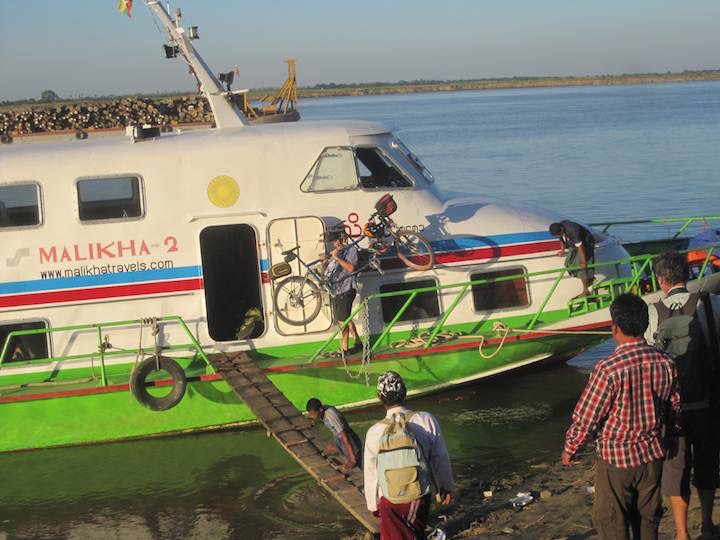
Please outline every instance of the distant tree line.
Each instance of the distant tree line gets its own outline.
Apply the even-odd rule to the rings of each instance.
[[[453,80],[429,79],[402,80],[394,82],[383,81],[352,83],[324,82],[309,86],[301,86],[298,90],[317,91],[331,91],[335,89],[354,89],[408,86],[455,85],[506,83],[549,81],[562,81],[595,80],[617,80],[621,83],[623,79],[634,80],[640,78],[686,78],[690,80],[715,80],[720,79],[720,69],[715,70],[685,70],[681,72],[675,72],[627,74],[611,74],[580,76],[521,76],[490,78],[462,79]],[[73,99],[63,100],[52,90],[46,90],[42,92],[39,100],[32,98],[17,100],[10,100],[0,101],[0,106],[18,106],[51,103],[65,101],[71,103],[99,101],[136,97],[146,97],[156,99],[188,95],[186,92],[173,92],[141,94],[133,96],[119,96],[115,95],[95,96],[79,96]],[[263,87],[250,90],[252,95],[262,95],[278,89],[271,87]]]

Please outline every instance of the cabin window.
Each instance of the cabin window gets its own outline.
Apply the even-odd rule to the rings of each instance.
[[[529,305],[529,297],[526,277],[519,277],[512,279],[472,285],[472,292],[475,311],[483,311],[507,308],[521,307]],[[522,268],[513,268],[494,271],[471,274],[471,281],[485,280],[522,274],[526,271]]]
[[[0,228],[20,227],[37,225],[41,223],[39,187],[36,183],[28,183],[26,184],[13,184],[0,186]]]
[[[11,337],[5,349],[5,353],[2,359],[3,362],[20,361],[24,361],[43,358],[48,358],[48,333],[40,333],[38,334],[33,334]],[[24,323],[4,324],[0,324],[0,351],[5,347],[7,339],[11,332],[25,330],[47,329],[47,325],[45,321],[33,321]]]
[[[219,342],[242,340],[259,337],[264,331],[264,320],[260,286],[261,280],[258,257],[256,235],[252,226],[245,224],[206,227],[200,234],[200,242],[208,331],[212,339]]]
[[[135,176],[99,178],[82,179],[77,181],[77,189],[79,216],[81,221],[90,221],[116,219],[131,219],[141,217],[142,213],[140,178]]]
[[[403,143],[400,140],[396,139],[391,142],[391,147],[398,149],[413,166],[417,171],[421,173],[426,180],[430,183],[434,183],[435,181],[434,175],[430,172],[416,155]]]
[[[301,184],[301,190],[305,192],[320,192],[346,190],[352,190],[357,188],[357,178],[353,150],[349,147],[331,147],[323,150],[313,166]]]
[[[411,182],[400,169],[389,160],[380,149],[373,147],[357,147],[355,152],[358,170],[358,174],[362,187],[366,189],[381,189],[385,190],[393,188],[408,188],[414,186]]]
[[[440,312],[438,294],[436,290],[418,293],[397,321],[407,321],[428,319],[438,317]],[[391,322],[410,296],[410,294],[385,297],[381,297],[381,305],[383,320],[386,323]],[[436,280],[431,279],[408,282],[396,283],[381,285],[380,290],[381,293],[386,293],[433,287],[437,286]]]

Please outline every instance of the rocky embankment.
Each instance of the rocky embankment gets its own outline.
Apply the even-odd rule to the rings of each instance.
[[[161,125],[212,122],[213,118],[207,99],[197,96],[183,96],[179,97],[157,99],[132,97],[103,101],[94,101],[75,103],[50,104],[42,106],[22,107],[0,110],[0,132],[15,135],[77,129],[90,130],[94,129],[121,128],[134,124],[144,124]]]

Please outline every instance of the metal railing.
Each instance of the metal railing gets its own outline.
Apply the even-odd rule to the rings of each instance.
[[[440,319],[431,329],[423,348],[428,349],[435,338],[444,328],[448,319],[472,287],[513,280],[521,278],[527,280],[541,276],[549,276],[557,274],[551,287],[524,330],[531,330],[535,327],[548,304],[555,293],[559,284],[565,273],[580,270],[579,266],[533,272],[527,272],[493,278],[400,291],[372,294],[354,308],[350,315],[323,343],[310,359],[313,363],[337,337],[340,332],[365,308],[366,303],[392,297],[408,296],[406,300],[377,338],[368,337],[371,341],[369,349],[372,354],[387,337],[418,295],[427,292],[438,292],[453,289],[459,290]],[[620,293],[629,292],[639,292],[639,285],[643,278],[649,280],[650,288],[646,293],[656,292],[659,288],[651,262],[659,254],[645,254],[612,261],[604,261],[586,266],[590,268],[626,265],[630,267],[630,275],[623,278],[617,278],[592,285],[592,291],[598,291],[610,287],[620,288]],[[698,274],[702,278],[720,243],[704,247],[706,254]],[[592,294],[587,297],[597,299],[592,309],[596,310],[607,307],[600,294]],[[568,317],[573,315],[568,302]],[[679,251],[685,253],[698,250],[693,249]]]
[[[659,218],[653,218],[641,220],[606,222],[593,223],[587,224],[593,227],[603,227],[602,232],[605,233],[613,226],[623,225],[654,224],[662,224],[683,223],[680,227],[669,240],[676,240],[688,227],[694,223],[701,222],[706,223],[709,221],[720,221],[720,216],[698,216],[694,217]]]
[[[8,350],[13,338],[32,335],[95,330],[97,337],[97,350],[89,353],[34,359],[23,361],[24,365],[29,364],[33,365],[61,361],[66,361],[82,359],[93,359],[99,356],[100,374],[103,387],[108,385],[105,360],[109,357],[116,357],[142,354],[156,354],[156,347],[140,347],[133,349],[123,349],[111,350],[108,341],[103,338],[104,331],[110,328],[140,326],[146,325],[150,319],[131,320],[44,328],[12,331],[7,335],[0,354],[0,375],[2,375],[2,370]],[[192,350],[209,366],[211,365],[204,351],[182,318],[178,316],[168,316],[154,319],[158,323],[175,323],[179,325],[184,333],[189,338],[189,343],[174,345],[164,345],[159,349],[163,351],[180,350]]]

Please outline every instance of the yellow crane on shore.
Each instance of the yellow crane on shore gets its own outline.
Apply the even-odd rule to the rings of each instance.
[[[242,101],[241,106],[244,113],[249,120],[253,123],[260,123],[284,121],[297,121],[300,117],[297,107],[298,101],[297,92],[296,69],[297,59],[288,59],[284,61],[288,66],[288,77],[277,94],[273,95],[267,94],[258,99],[260,107],[253,107],[249,100],[247,91],[242,93]]]

